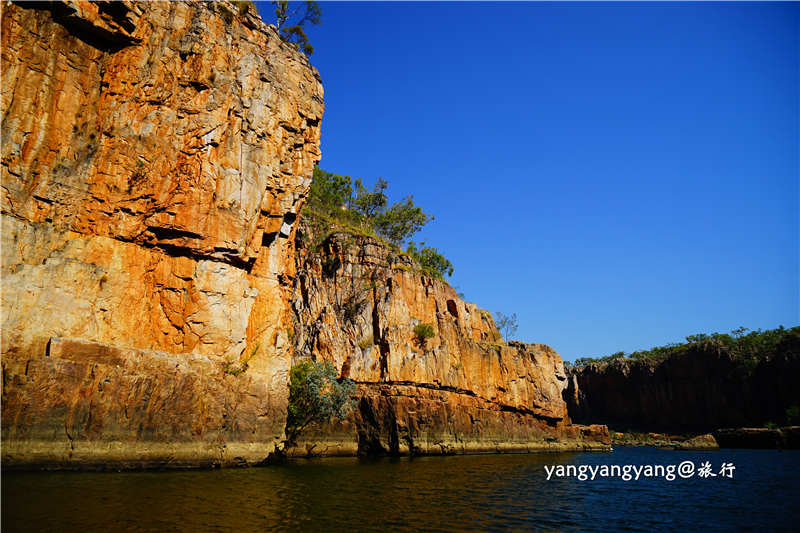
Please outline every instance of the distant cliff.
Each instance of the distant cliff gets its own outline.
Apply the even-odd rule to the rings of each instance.
[[[342,374],[358,383],[359,406],[347,422],[310,431],[293,454],[404,453],[450,453],[605,448],[609,442],[606,427],[582,427],[571,425],[562,395],[567,379],[561,357],[549,347],[541,344],[503,343],[490,314],[462,301],[448,284],[421,270],[409,257],[369,236],[335,232],[316,245],[310,245],[307,226],[298,231],[297,272],[293,302],[294,360],[310,358],[332,361]],[[431,324],[436,334],[422,345],[415,337],[414,328],[419,324]]]
[[[606,424],[618,430],[707,432],[722,428],[745,427],[761,427],[767,423],[786,424],[787,409],[800,405],[800,335],[789,331],[770,356],[757,360],[744,361],[721,343],[714,341],[696,343],[658,362],[647,360],[618,360],[567,369],[569,384],[564,393],[571,418],[577,422]]]

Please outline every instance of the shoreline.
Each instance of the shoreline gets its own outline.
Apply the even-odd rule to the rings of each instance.
[[[342,450],[338,453],[302,453],[299,447],[288,451],[285,460],[269,460],[270,452],[264,450],[262,444],[256,445],[228,443],[226,452],[214,457],[207,455],[214,443],[183,443],[179,445],[162,443],[140,443],[136,447],[140,453],[135,456],[130,453],[131,443],[93,443],[85,447],[79,442],[75,443],[75,450],[67,456],[55,454],[47,449],[49,443],[39,443],[34,452],[15,448],[13,444],[3,443],[2,471],[11,472],[46,472],[61,471],[92,472],[205,470],[227,468],[245,468],[269,466],[306,459],[339,457],[363,458],[434,457],[469,455],[508,455],[595,452],[612,452],[612,445],[585,441],[580,443],[532,443],[526,446],[518,445],[502,447],[473,446],[463,451],[445,453],[430,451],[395,454],[362,454]],[[129,453],[121,452],[123,444]]]

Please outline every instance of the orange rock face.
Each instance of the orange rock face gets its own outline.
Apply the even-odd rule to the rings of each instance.
[[[319,155],[323,92],[317,70],[257,17],[228,2],[91,2],[69,1],[2,5],[2,192],[2,458],[4,466],[97,467],[177,466],[252,463],[262,460],[284,439],[290,364],[306,356],[333,361],[342,374],[359,382],[359,407],[348,422],[311,431],[300,449],[333,453],[434,453],[603,447],[608,444],[606,428],[571,426],[561,394],[566,383],[562,359],[548,346],[501,342],[490,315],[459,299],[451,286],[418,273],[410,261],[367,239],[333,238],[322,255],[296,254],[295,225]],[[414,325],[431,324],[437,334],[422,344],[415,339]]]
[[[312,430],[293,453],[460,453],[480,451],[524,451],[544,449],[580,449],[603,448],[610,442],[606,428],[572,427],[562,395],[567,383],[562,358],[545,344],[503,343],[490,314],[462,301],[452,287],[417,270],[407,257],[392,251],[372,238],[337,233],[320,245],[315,253],[301,249],[293,308],[295,316],[295,359],[310,358],[332,361],[342,374],[358,383],[360,403],[349,421]],[[414,334],[414,327],[420,323],[432,325],[436,335],[421,344]]]
[[[48,451],[69,447],[73,457],[94,453],[100,443],[122,439],[131,450],[165,442],[164,427],[186,444],[180,457],[221,462],[239,461],[224,449],[243,448],[246,461],[263,458],[283,434],[290,355],[286,332],[294,262],[291,235],[319,153],[323,93],[319,76],[303,55],[281,41],[274,29],[229,2],[63,2],[2,6],[2,257],[3,457],[18,462],[45,459]],[[227,411],[205,407],[244,390],[250,406],[235,430]],[[124,366],[98,358],[92,350],[69,351],[78,346],[110,346],[132,356]],[[94,415],[79,428],[85,402],[104,413],[102,425]],[[79,339],[54,353],[46,351],[55,338]],[[147,455],[154,462],[174,460],[175,449]],[[151,413],[146,423],[134,424],[130,409]],[[128,405],[124,418],[110,422],[122,412],[111,405]],[[69,386],[54,387],[67,372]]]

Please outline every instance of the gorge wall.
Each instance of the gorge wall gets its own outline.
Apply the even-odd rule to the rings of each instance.
[[[308,246],[309,234],[298,232],[298,266],[293,303],[295,361],[307,358],[330,361],[357,384],[359,403],[348,421],[310,429],[293,454],[405,453],[452,453],[578,449],[606,449],[610,440],[605,426],[572,426],[561,394],[567,385],[563,361],[553,349],[543,344],[503,343],[490,314],[460,299],[451,286],[421,271],[408,257],[370,237],[337,232],[315,246]],[[432,325],[437,334],[422,345],[415,339],[414,326],[421,323]]]
[[[63,2],[2,5],[2,270],[3,462],[33,464],[108,463],[116,460],[136,464],[227,464],[264,458],[264,449],[283,437],[291,347],[285,336],[294,267],[291,232],[318,159],[323,90],[316,70],[256,15],[240,12],[231,2]]]
[[[570,415],[575,421],[605,424],[620,431],[634,430],[662,432],[666,431],[704,433],[723,428],[760,427],[769,422],[779,425],[786,423],[786,409],[800,405],[800,390],[797,385],[800,374],[800,335],[788,335],[779,345],[775,356],[749,365],[736,358],[722,346],[712,343],[695,346],[686,353],[671,356],[661,362],[621,360],[568,369],[569,384],[564,393]]]
[[[491,317],[459,299],[448,285],[417,272],[409,260],[371,241],[332,238],[314,255],[304,243],[296,252],[297,217],[318,161],[323,94],[319,75],[303,55],[281,41],[274,28],[230,2],[64,2],[2,4],[2,456],[3,466],[131,467],[253,464],[264,459],[284,437],[290,365],[306,356],[333,361],[340,372],[359,382],[359,405],[349,421],[311,431],[297,453],[445,453],[467,451],[606,448],[609,442],[606,428],[572,426],[562,396],[567,380],[560,357],[546,345],[498,344]],[[413,345],[411,330],[418,321],[434,324],[438,334],[424,348]]]

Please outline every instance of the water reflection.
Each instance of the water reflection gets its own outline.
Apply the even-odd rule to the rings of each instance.
[[[322,531],[341,530],[378,531],[553,530],[593,530],[648,531],[654,529],[704,529],[722,531],[749,528],[792,531],[800,516],[794,506],[800,499],[800,453],[732,449],[719,452],[683,452],[629,448],[609,453],[581,453],[368,459],[346,458],[301,461],[287,465],[254,469],[209,471],[114,473],[12,473],[2,475],[2,531],[262,531],[285,530]],[[736,479],[666,481],[660,478],[626,482],[614,478],[582,482],[572,479],[546,479],[544,464],[671,464],[687,459],[710,457],[719,462],[723,459],[737,463]]]

